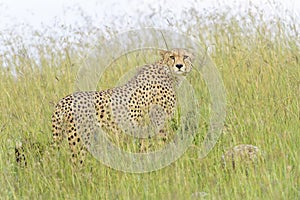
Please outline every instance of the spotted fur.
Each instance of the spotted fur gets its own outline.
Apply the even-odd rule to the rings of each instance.
[[[146,65],[140,68],[135,76],[124,85],[110,89],[101,91],[77,92],[69,95],[60,100],[55,107],[52,117],[52,124],[53,140],[55,144],[60,144],[66,137],[72,153],[72,158],[73,162],[83,162],[86,153],[86,149],[91,145],[90,141],[93,136],[96,126],[109,133],[117,138],[127,131],[131,131],[137,128],[137,132],[150,125],[161,132],[165,125],[165,122],[171,118],[174,113],[176,102],[176,96],[175,89],[181,77],[190,72],[192,68],[192,55],[187,51],[183,49],[175,49],[168,51],[161,51],[161,60],[153,64]]]

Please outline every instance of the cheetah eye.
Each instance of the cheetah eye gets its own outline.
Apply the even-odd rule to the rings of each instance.
[[[182,57],[185,59],[189,58],[189,56],[185,55]]]
[[[175,57],[174,56],[170,56],[171,59],[175,60]]]

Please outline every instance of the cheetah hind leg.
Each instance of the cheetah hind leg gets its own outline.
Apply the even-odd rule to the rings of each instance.
[[[95,140],[95,135],[96,137],[98,129],[97,127],[97,123],[92,119],[91,121],[91,118],[87,118],[83,123],[79,123],[81,124],[80,126],[76,126],[76,130],[77,132],[70,137],[72,138],[68,138],[69,142],[69,144],[72,154],[72,163],[76,166],[82,167],[83,166],[85,162],[85,158],[87,157],[88,152],[92,153],[93,155],[93,152],[97,151],[97,149],[94,149],[97,144],[97,140]]]
[[[62,111],[63,107],[61,102],[59,102],[56,106],[51,118],[52,124],[52,130],[53,138],[53,142],[51,146],[56,147],[58,147],[61,142],[63,141],[63,137],[65,132],[65,126],[64,128],[66,118],[63,112]]]
[[[71,161],[74,166],[82,167],[84,163],[85,159],[87,155],[88,147],[89,143],[89,139],[91,131],[90,129],[86,128],[84,134],[80,134],[80,132],[76,132],[71,135],[68,136],[69,145],[71,152]]]

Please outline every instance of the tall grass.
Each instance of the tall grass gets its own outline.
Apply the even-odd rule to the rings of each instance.
[[[247,18],[238,20],[223,13],[202,14],[190,12],[191,17],[197,23],[187,29],[203,40],[202,46],[214,45],[211,56],[222,76],[227,93],[227,116],[222,136],[215,147],[206,158],[198,160],[197,153],[209,122],[209,96],[204,83],[197,73],[192,73],[189,78],[191,82],[197,83],[199,87],[195,88],[202,116],[199,129],[193,145],[189,149],[180,159],[164,169],[144,174],[135,174],[125,173],[108,168],[90,156],[83,170],[75,171],[69,163],[67,144],[58,152],[51,149],[48,144],[51,139],[51,127],[50,118],[55,102],[73,91],[77,71],[88,48],[78,51],[70,41],[62,51],[57,51],[49,44],[38,44],[35,55],[38,59],[32,58],[27,48],[15,49],[14,42],[21,43],[23,41],[10,41],[11,52],[2,56],[0,71],[0,114],[0,186],[0,194],[3,199],[147,199],[241,199],[300,199],[300,155],[299,150],[300,136],[300,68],[299,25],[295,22],[287,26],[280,18],[276,18],[271,26],[267,20],[248,13]],[[222,153],[231,147],[241,143],[248,143],[258,146],[264,153],[264,161],[246,174],[241,170],[231,171],[223,170],[220,162]],[[28,161],[27,168],[20,168],[15,164],[14,149],[16,141],[23,141]],[[114,85],[115,79],[125,73],[124,68],[119,67],[120,71],[110,71],[104,76],[105,80],[98,87],[107,88]],[[134,67],[139,61],[133,56],[119,61],[125,65]],[[34,143],[39,143],[45,150],[41,153],[32,147]],[[204,20],[214,22],[207,25],[201,24]]]

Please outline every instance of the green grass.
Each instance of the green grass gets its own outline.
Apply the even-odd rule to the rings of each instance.
[[[47,57],[40,53],[40,64],[35,64],[34,60],[16,52],[12,60],[6,63],[6,67],[0,67],[0,153],[0,194],[2,199],[196,199],[201,198],[201,192],[207,193],[204,199],[300,199],[300,153],[299,149],[300,139],[300,65],[299,60],[300,50],[297,37],[280,31],[272,39],[270,30],[266,28],[267,22],[261,21],[261,26],[246,36],[234,19],[229,20],[229,26],[223,26],[224,20],[220,15],[221,21],[213,25],[218,31],[211,34],[208,39],[213,42],[216,49],[211,56],[222,76],[227,94],[227,116],[222,136],[208,156],[200,160],[197,157],[197,152],[201,145],[209,120],[209,94],[199,74],[192,71],[188,79],[199,87],[195,88],[201,114],[200,125],[194,143],[181,158],[167,167],[150,173],[138,174],[125,173],[106,167],[91,156],[82,170],[74,170],[69,162],[67,144],[59,151],[52,150],[48,145],[51,140],[51,125],[50,118],[56,102],[73,91],[76,74],[81,62],[74,53],[57,55],[55,59]],[[264,161],[249,170],[247,176],[242,170],[230,171],[223,170],[220,162],[222,153],[231,147],[243,143],[252,144],[259,147],[264,153]],[[126,59],[122,58],[104,76],[99,88],[111,88],[118,79],[130,69],[125,67],[134,67],[145,61],[129,55]],[[19,168],[14,161],[14,149],[16,141],[25,142],[28,164],[27,168]],[[32,151],[31,142],[39,142],[46,152],[40,155],[38,151]],[[282,30],[286,29],[278,18],[277,26]],[[18,79],[11,74],[15,68]],[[198,25],[200,29],[209,28]],[[293,33],[299,34],[296,28]]]

